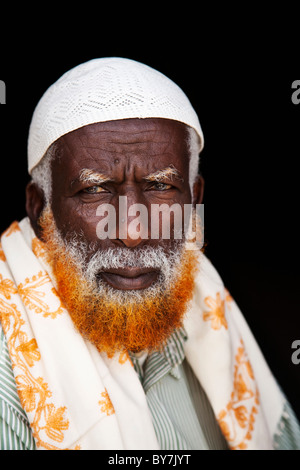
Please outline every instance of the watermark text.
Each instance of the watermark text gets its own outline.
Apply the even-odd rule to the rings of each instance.
[[[291,359],[293,364],[296,365],[300,364],[300,340],[294,340],[291,346],[291,348],[295,350],[292,354]]]
[[[294,91],[291,96],[292,103],[296,105],[300,104],[300,80],[296,80],[294,81],[293,82],[291,88],[296,91]]]
[[[6,86],[4,81],[2,80],[0,80],[0,104],[6,104]]]
[[[167,240],[171,239],[180,240],[185,240],[189,245],[188,249],[202,249],[204,242],[204,204],[198,204],[194,205],[188,204],[181,205],[176,203],[171,205],[167,204],[152,204],[148,206],[139,203],[128,206],[127,196],[120,196],[118,206],[106,203],[98,206],[96,212],[96,216],[101,218],[96,227],[97,237],[102,240],[108,239],[126,239]]]

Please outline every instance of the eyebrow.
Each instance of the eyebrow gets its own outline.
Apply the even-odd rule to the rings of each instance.
[[[113,181],[111,178],[102,173],[96,172],[90,169],[82,169],[80,172],[79,177],[72,181],[71,184],[72,185],[78,182],[93,184],[99,184],[99,185],[109,181]]]
[[[164,181],[162,180],[167,179],[172,180],[173,178],[177,180],[184,181],[179,172],[173,165],[171,165],[166,168],[152,173],[145,177],[143,179],[150,182],[156,181],[157,182]]]
[[[92,184],[96,184],[100,185],[104,183],[114,181],[113,179],[102,173],[97,172],[90,169],[82,169],[80,172],[79,177],[73,180],[70,185],[72,185],[78,182]],[[172,180],[173,178],[182,182],[185,180],[180,176],[180,172],[172,165],[167,167],[167,168],[151,173],[142,179],[149,182],[160,182],[166,179]]]

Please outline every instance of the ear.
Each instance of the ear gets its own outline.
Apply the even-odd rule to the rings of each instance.
[[[38,222],[40,216],[43,210],[45,204],[44,193],[35,183],[31,182],[26,186],[26,211],[29,218],[32,226],[37,237],[41,239],[40,232],[40,228]]]
[[[193,198],[193,204],[195,208],[196,204],[201,204],[203,199],[204,189],[204,180],[202,176],[203,175],[198,175],[196,178],[195,182],[194,182],[192,194]]]

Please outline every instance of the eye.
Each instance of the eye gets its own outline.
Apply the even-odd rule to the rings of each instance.
[[[97,194],[102,192],[106,190],[104,189],[100,186],[94,185],[96,186],[91,186],[82,190],[84,193],[91,194]]]
[[[172,185],[160,182],[155,182],[151,187],[151,189],[156,189],[154,190],[163,191],[168,190],[172,188]]]

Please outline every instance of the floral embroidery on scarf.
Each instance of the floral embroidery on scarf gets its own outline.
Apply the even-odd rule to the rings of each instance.
[[[39,352],[37,343],[35,339],[31,339],[30,341],[27,341],[27,335],[25,335],[25,333],[20,332],[20,345],[15,350],[22,354],[29,367],[31,367],[34,365],[34,361],[39,361],[41,357]]]
[[[213,297],[209,296],[204,299],[205,304],[209,307],[210,311],[203,311],[203,317],[204,321],[211,321],[211,327],[215,330],[220,330],[224,326],[226,330],[228,328],[227,321],[225,317],[225,301],[221,299],[221,294],[217,292],[215,300]]]
[[[220,427],[231,449],[247,449],[247,441],[251,440],[255,422],[255,418],[258,411],[259,399],[252,368],[245,352],[242,339],[235,358],[236,362],[234,369],[234,389],[231,395],[231,399],[224,410],[219,413],[218,420]]]
[[[225,294],[225,300],[230,310],[230,305],[233,301],[233,298],[230,293],[226,288],[224,288]]]
[[[6,237],[8,237],[13,233],[18,232],[16,231],[21,231],[19,225],[20,224],[16,221],[14,221],[9,227],[8,229],[4,231],[3,235]]]
[[[0,261],[1,261],[5,262],[6,260],[6,258],[1,245],[0,243]]]
[[[67,407],[57,407],[48,400],[53,395],[42,377],[35,377],[31,370],[30,370],[41,357],[36,340],[28,337],[27,333],[22,328],[25,323],[16,305],[8,302],[11,298],[11,295],[17,292],[11,280],[1,278],[0,289],[0,302],[0,317],[3,328],[6,334],[13,368],[19,370],[15,377],[21,404],[25,411],[34,413],[33,419],[31,425],[37,447],[42,447],[49,450],[53,450],[58,449],[55,444],[57,442],[62,442],[64,438],[63,431],[67,430],[69,426],[69,422],[64,416]],[[53,443],[45,441],[46,435]]]
[[[115,413],[115,411],[109,396],[107,391],[105,388],[105,391],[101,393],[102,400],[101,400],[98,402],[101,408],[101,410],[104,414],[105,412],[107,416],[109,416]]]
[[[6,299],[10,299],[11,298],[11,294],[13,294],[17,293],[17,289],[15,287],[13,283],[10,279],[3,279],[3,277],[0,273],[0,294],[2,294]]]
[[[23,301],[25,306],[33,310],[37,313],[43,313],[43,317],[50,317],[54,319],[60,314],[62,314],[64,310],[61,301],[57,295],[55,290],[52,286],[51,282],[47,273],[41,271],[36,275],[31,278],[26,278],[24,282],[18,285],[18,290],[21,297]],[[43,299],[46,297],[46,293],[43,289],[43,286],[50,287],[50,290],[57,299],[59,304],[57,310],[50,310],[50,305]]]
[[[124,351],[120,353],[118,362],[123,365],[127,360],[129,361],[132,366],[133,366],[132,362],[129,355],[127,351]]]
[[[54,441],[61,442],[63,441],[64,437],[63,431],[67,430],[69,427],[69,422],[64,418],[64,414],[66,410],[66,407],[61,407],[57,408],[52,404],[47,404],[44,410],[45,420],[45,426],[39,429],[44,429],[47,436]]]

